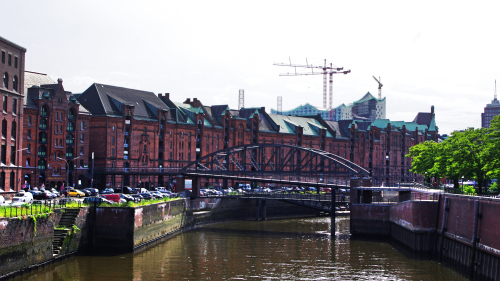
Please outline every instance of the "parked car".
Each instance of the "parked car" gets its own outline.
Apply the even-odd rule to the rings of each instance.
[[[138,198],[133,197],[132,195],[126,194],[119,194],[120,198],[121,199],[125,200],[127,202],[140,202],[140,199]]]
[[[106,200],[112,201],[117,203],[121,203],[120,196],[121,195],[114,193],[116,194],[104,194],[103,193],[102,198],[108,199]]]
[[[112,201],[105,199],[107,198],[97,197],[88,197],[83,200],[84,205],[85,204],[94,205],[99,205],[103,203],[111,204],[115,204],[117,203]]]
[[[137,188],[131,188],[131,194],[138,194],[139,193],[139,189]]]
[[[143,200],[143,197],[141,195],[137,194],[133,194],[129,196],[131,196],[137,201],[135,202],[139,202]]]
[[[113,194],[114,192],[115,191],[111,188],[106,188],[99,193],[104,194]]]
[[[13,198],[12,199],[12,203],[17,202],[27,203],[31,203],[33,200],[33,196],[31,193],[27,192],[20,192],[16,194],[15,194]]]
[[[85,197],[85,193],[77,189],[70,189],[69,194],[70,197],[75,197],[73,196],[80,197]]]
[[[143,193],[139,193],[144,200],[149,200],[153,199],[153,197],[149,192],[145,192]]]
[[[162,193],[158,191],[151,191],[150,194],[155,198],[160,199],[164,199],[162,198],[167,197],[169,196],[165,195]]]
[[[173,193],[171,191],[165,190],[160,190],[159,192],[166,195],[170,198],[174,197],[173,196]]]
[[[86,188],[81,191],[85,192],[87,195],[87,192],[90,194],[86,196],[97,196],[99,194],[99,190],[95,188]]]
[[[41,200],[52,199],[50,195],[45,191],[35,191],[30,193],[32,194],[34,200]]]

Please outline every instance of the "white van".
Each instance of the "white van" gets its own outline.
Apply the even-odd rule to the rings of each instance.
[[[32,193],[28,192],[20,192],[16,194],[15,194],[13,198],[12,199],[12,204],[17,202],[18,204],[19,202],[26,203],[30,203],[33,201],[33,197]]]

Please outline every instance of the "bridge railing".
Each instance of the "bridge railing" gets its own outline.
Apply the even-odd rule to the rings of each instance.
[[[234,198],[265,198],[280,199],[299,200],[322,201],[331,201],[331,193],[316,194],[314,193],[303,193],[283,192],[251,192],[239,193],[235,192],[225,195],[208,194],[203,196],[204,197]],[[351,196],[347,195],[336,194],[335,202],[349,202]]]

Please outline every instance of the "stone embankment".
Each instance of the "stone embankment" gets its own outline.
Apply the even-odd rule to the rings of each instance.
[[[353,236],[371,236],[375,235],[387,237],[402,244],[413,252],[428,254],[470,278],[481,280],[500,280],[500,240],[500,230],[499,226],[500,199],[484,197],[447,194],[436,194],[415,190],[411,191],[411,198],[420,200],[410,200],[393,203],[373,202],[367,202],[362,199],[368,197],[366,188],[359,189],[352,189],[351,200],[351,232]],[[407,189],[398,193],[407,193]]]
[[[287,203],[271,200],[264,202],[246,199],[215,199],[210,198],[193,200],[181,199],[135,207],[83,207],[76,209],[57,209],[52,213],[34,217],[6,218],[0,219],[0,279],[9,278],[23,273],[42,265],[51,263],[79,252],[86,252],[90,254],[106,254],[136,251],[146,246],[200,225],[204,225],[221,221],[263,218],[284,218],[314,216],[318,215],[317,211]]]

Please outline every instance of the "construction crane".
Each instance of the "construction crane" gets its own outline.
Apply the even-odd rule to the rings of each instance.
[[[378,98],[379,100],[382,99],[382,94],[381,92],[383,84],[380,82],[381,80],[379,75],[379,79],[378,79],[374,76],[372,76],[379,85],[378,88]]]
[[[333,67],[333,63],[327,63],[326,58],[324,61],[324,66],[309,64],[306,58],[306,64],[292,64],[289,57],[289,63],[275,63],[272,65],[283,66],[294,67],[295,71],[292,73],[281,73],[280,76],[289,76],[312,75],[323,75],[323,108],[330,110],[332,109],[332,99],[333,101],[332,86],[333,82],[332,75],[335,74],[346,74],[351,72],[351,70],[343,70],[343,67]],[[327,108],[327,76],[329,76],[329,105]],[[310,68],[312,72],[297,72],[297,67],[302,68]],[[315,71],[315,69],[320,69],[323,71]]]

